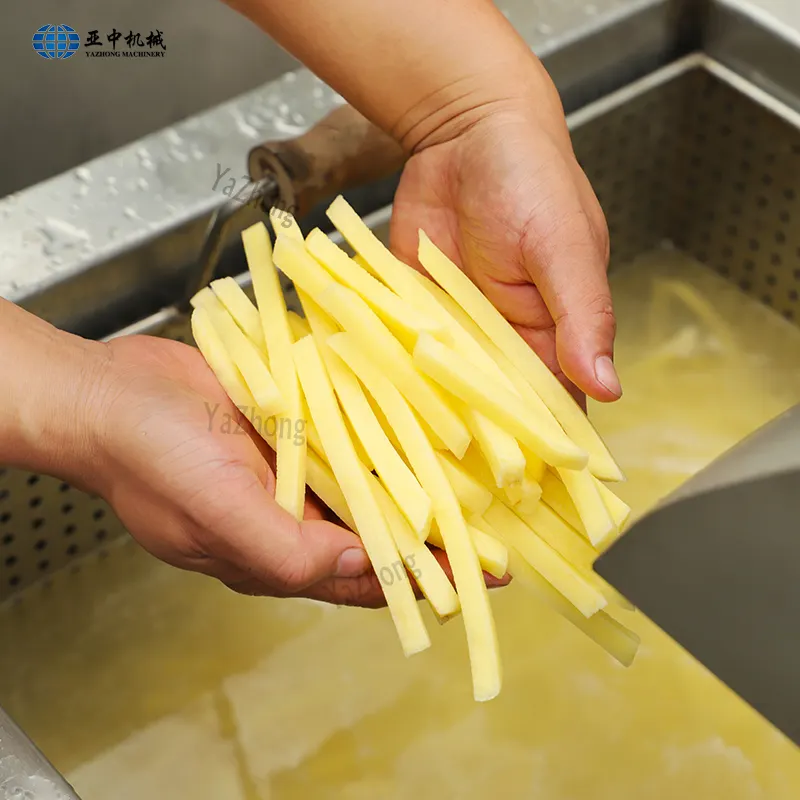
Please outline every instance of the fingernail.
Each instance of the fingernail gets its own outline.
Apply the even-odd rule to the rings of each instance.
[[[344,551],[339,558],[337,564],[336,577],[350,578],[357,577],[365,573],[370,565],[369,559],[365,551],[360,548],[351,548]]]
[[[596,359],[595,366],[595,371],[598,382],[606,388],[611,393],[617,397],[622,397],[622,387],[615,367],[611,358],[607,356],[601,356]]]

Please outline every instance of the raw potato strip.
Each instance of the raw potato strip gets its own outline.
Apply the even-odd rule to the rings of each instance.
[[[232,277],[226,277],[211,282],[210,287],[219,300],[223,304],[239,327],[253,342],[259,349],[267,349],[258,309],[253,304],[239,285]]]
[[[334,281],[298,242],[280,237],[275,249],[275,260],[282,271],[345,329],[356,335],[375,364],[389,375],[404,395],[426,420],[454,454],[459,457],[464,453],[471,437],[464,423],[447,403],[439,390],[424,378],[415,368],[411,357],[380,319],[359,295]]]
[[[272,207],[269,212],[269,218],[276,236],[285,235],[302,242],[304,238],[301,230],[293,215],[288,211],[283,210],[277,207]]]
[[[555,472],[547,470],[541,482],[543,491],[542,500],[572,527],[585,537],[586,531],[572,499],[566,487]]]
[[[592,473],[605,480],[619,480],[622,476],[621,471],[589,420],[564,387],[515,330],[462,271],[437,248],[424,233],[420,230],[419,260],[431,277],[464,309],[500,350],[505,352],[575,444],[587,452]]]
[[[618,531],[594,481],[588,469],[578,470],[558,468],[558,473],[572,500],[580,518],[589,541],[596,547]]]
[[[429,548],[415,535],[401,511],[378,480],[370,473],[365,471],[371,488],[377,499],[405,565],[414,578],[423,594],[440,620],[445,620],[457,614],[460,610],[460,600],[443,569]]]
[[[254,344],[241,330],[225,308],[209,288],[200,291],[191,301],[193,308],[205,308],[210,320],[245,381],[255,401],[255,405],[268,417],[286,409],[286,399],[282,395],[265,362]]]
[[[255,407],[255,401],[241,374],[227,352],[221,339],[214,328],[206,309],[198,308],[192,312],[191,324],[193,335],[198,348],[232,402],[240,409],[251,409]],[[310,453],[308,457],[307,482],[312,491],[347,525],[354,530],[355,525],[342,493],[331,471],[317,455]],[[276,447],[275,437],[265,431],[260,430],[261,435],[274,451]]]
[[[276,422],[277,437],[276,480],[275,500],[298,520],[303,520],[306,480],[307,436],[302,436],[299,442],[292,436],[283,436],[284,420],[288,420],[290,429],[295,429],[302,419],[305,428],[305,419],[300,387],[291,351],[294,340],[289,324],[286,306],[277,271],[272,260],[272,247],[266,227],[261,222],[246,229],[241,235],[254,286],[258,308],[270,363],[280,391],[286,402],[285,412]]]
[[[412,527],[419,540],[424,542],[429,532],[432,520],[432,503],[415,476],[392,445],[375,415],[357,378],[345,363],[326,344],[327,339],[336,332],[331,325],[326,325],[322,310],[303,294],[301,298],[340,405],[373,465],[381,481]]]
[[[294,311],[289,311],[288,314],[289,324],[295,340],[296,341],[311,333],[307,320],[302,317]]]
[[[634,606],[624,597],[593,571],[592,566],[599,554],[585,539],[572,528],[557,514],[544,503],[540,503],[534,513],[524,514],[517,509],[513,510],[527,526],[564,558],[577,568],[582,576],[605,596],[608,601],[626,610],[634,610]]]
[[[586,617],[590,617],[606,606],[608,602],[604,596],[572,567],[567,561],[535,534],[512,511],[499,501],[495,501],[483,517],[494,530],[503,532],[503,543],[516,549],[535,570],[539,573]]]
[[[627,667],[633,663],[640,643],[639,637],[612,617],[607,612],[602,610],[587,619],[540,575],[526,561],[514,547],[505,542],[508,548],[509,562],[509,571],[515,582],[528,590],[574,625],[622,665]],[[469,522],[500,541],[504,540],[503,534],[486,523],[485,519],[473,518]]]
[[[538,505],[542,495],[541,486],[526,474],[520,483],[507,486],[504,490],[506,496],[510,504],[517,510],[524,513],[529,513],[535,510]]]
[[[341,488],[356,524],[356,530],[361,538],[380,583],[406,656],[422,651],[430,646],[430,640],[411,586],[404,569],[398,577],[394,567],[401,559],[385,518],[371,489],[346,428],[330,382],[312,337],[306,337],[292,345],[292,352],[304,393],[308,401],[312,417],[319,431],[334,474]],[[394,576],[391,581],[383,578],[385,569]]]
[[[476,551],[482,570],[496,578],[501,579],[508,573],[508,555],[507,548],[498,540],[492,538],[468,523],[467,528]],[[428,543],[444,551],[444,541],[435,523],[428,539]]]
[[[490,419],[459,399],[453,397],[453,405],[466,422],[491,472],[491,476],[496,486],[503,487],[519,482],[523,479],[526,465],[525,457],[519,444],[514,437]]]
[[[598,479],[594,477],[594,481],[617,529],[621,532],[624,528],[630,517],[631,513],[631,508],[610,489]]]
[[[413,345],[420,333],[427,332],[445,341],[450,341],[443,323],[430,318],[405,301],[366,271],[333,242],[320,229],[313,229],[306,239],[306,247],[311,255],[340,282],[358,293],[383,320],[388,327],[401,334]]]
[[[477,701],[486,701],[495,697],[500,691],[502,680],[497,634],[481,566],[455,494],[446,477],[432,447],[407,402],[392,383],[359,348],[357,341],[350,332],[332,336],[328,343],[355,373],[383,410],[395,432],[420,482],[433,502],[434,515],[452,570],[462,608],[472,671],[474,696]]]
[[[471,405],[529,447],[550,464],[578,469],[586,465],[586,454],[579,448],[560,430],[556,431],[545,423],[539,425],[533,424],[525,405],[519,396],[501,386],[492,383],[491,378],[455,352],[426,334],[419,337],[414,353],[414,362],[421,371],[464,402]]]
[[[491,492],[462,466],[461,462],[448,453],[437,453],[441,465],[459,501],[460,505],[470,512],[477,514],[483,514],[491,504],[493,497]]]

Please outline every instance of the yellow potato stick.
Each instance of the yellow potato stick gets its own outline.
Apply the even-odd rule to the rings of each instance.
[[[514,579],[514,583],[521,586],[562,616],[592,640],[623,666],[630,666],[634,661],[640,642],[639,637],[603,610],[587,619],[532,567],[527,562],[515,548],[508,546],[509,573]],[[480,520],[470,519],[471,523],[476,526],[481,525],[484,531],[502,540],[502,535]]]
[[[554,511],[546,503],[540,503],[532,513],[524,513],[514,510],[517,515],[551,547],[572,564],[581,569],[587,570],[591,568],[599,554],[589,542],[569,525]]]
[[[489,483],[493,481],[495,486],[504,487],[521,481],[525,471],[525,458],[517,440],[493,421],[460,400],[453,398],[453,405],[465,421],[490,471]]]
[[[193,335],[198,348],[232,402],[242,411],[257,407],[255,401],[241,374],[228,354],[222,341],[217,334],[205,309],[199,308],[193,311],[191,321]],[[355,530],[355,525],[340,488],[330,470],[316,454],[309,452],[307,468],[307,483],[320,500],[332,510],[346,525]],[[268,426],[258,426],[257,430],[274,451],[277,443],[274,435],[270,434]]]
[[[413,269],[414,277],[436,300],[453,321],[455,330],[451,332],[454,343],[454,349],[507,388],[519,394],[515,385],[500,367],[495,359],[491,357],[484,343],[489,341],[480,329],[464,310],[443,290],[434,281]]]
[[[514,509],[524,513],[532,512],[539,504],[542,494],[541,486],[535,481],[525,474],[521,482],[507,486],[504,490],[508,502]]]
[[[598,477],[608,480],[620,480],[622,472],[588,418],[560,382],[502,315],[459,268],[438,249],[424,233],[420,231],[419,258],[420,262],[433,279],[462,307],[499,349],[506,354],[577,446],[589,454],[590,470]]]
[[[266,227],[260,223],[243,230],[242,239],[256,294],[261,325],[274,377],[287,406],[276,424],[281,433],[286,427],[284,420],[289,420],[288,429],[295,430],[298,425],[306,425],[300,387],[291,351],[294,340],[277,271],[272,260],[272,247]],[[275,498],[277,503],[299,520],[303,519],[305,497],[307,442],[307,436],[300,437],[279,435],[277,439],[276,480]]]
[[[617,529],[622,532],[631,515],[631,508],[610,489],[598,479],[594,477],[594,481],[606,507],[610,514]]]
[[[439,452],[437,455],[441,465],[458,499],[461,506],[471,513],[481,514],[488,508],[492,501],[493,495],[486,487],[464,468],[460,461],[454,458],[451,454]]]
[[[341,488],[356,524],[356,530],[361,538],[380,583],[404,651],[407,656],[430,647],[430,640],[405,569],[396,572],[396,565],[402,561],[386,520],[372,491],[349,435],[322,360],[312,337],[306,337],[293,345],[292,349],[301,384],[309,405],[311,415],[319,431],[335,477]]]
[[[567,561],[547,544],[516,516],[513,511],[499,501],[495,500],[483,517],[498,534],[502,534],[501,541],[508,547],[512,547],[518,551],[528,563],[550,583],[586,617],[590,617],[606,606],[608,602],[604,596],[572,567]]]
[[[522,448],[526,464],[526,468],[525,472],[527,477],[541,487],[543,479],[547,470],[547,466],[545,462],[528,448]]]
[[[499,579],[504,577],[507,573],[507,551],[504,545],[497,540],[486,535],[469,524],[467,528],[478,556],[481,569],[485,572]],[[428,539],[428,543],[444,551],[444,542],[435,522]]]
[[[556,473],[548,469],[543,476],[541,483],[543,492],[542,500],[573,528],[582,535],[586,537],[586,531],[572,499],[566,487]]]
[[[198,293],[192,301],[195,308],[205,309],[226,350],[231,356],[237,368],[242,375],[258,407],[268,416],[285,411],[287,404],[287,400],[280,391],[273,377],[255,345],[241,330],[213,292],[209,290]]]
[[[590,542],[596,547],[618,531],[613,520],[588,469],[576,470],[559,468],[557,472],[568,492],[578,513],[586,535]]]
[[[311,333],[307,320],[292,310],[288,312],[289,324],[295,341],[296,341]]]
[[[216,296],[225,307],[241,330],[252,340],[255,345],[261,349],[266,349],[266,344],[258,310],[233,277],[226,277],[211,282],[210,287]]]
[[[415,579],[421,591],[439,619],[446,619],[460,612],[460,601],[449,579],[429,548],[413,532],[402,512],[377,479],[371,473],[366,473],[372,490],[376,497],[394,538],[396,544],[408,570]]]
[[[289,211],[281,209],[277,207],[272,207],[269,212],[269,218],[275,232],[276,237],[280,235],[286,235],[294,239],[302,242],[304,238],[301,230],[293,215]]]
[[[432,519],[432,503],[415,476],[391,444],[373,413],[358,379],[337,354],[328,348],[328,352],[323,352],[323,357],[341,407],[348,418],[356,435],[370,458],[376,472],[420,540],[424,542],[429,532]]]
[[[351,290],[335,282],[298,242],[283,238],[278,240],[275,250],[275,261],[297,287],[314,299],[341,327],[357,336],[369,356],[391,379],[452,452],[459,458],[466,449],[471,437],[464,423],[447,403],[441,391],[426,379],[415,369],[411,356],[361,297]],[[326,278],[320,278],[317,271],[325,273]]]
[[[319,229],[313,229],[306,239],[306,246],[310,254],[321,264],[340,282],[358,293],[378,315],[388,327],[398,334],[402,334],[412,345],[421,332],[426,332],[446,342],[450,341],[446,325],[427,316],[401,298],[352,259]]]
[[[524,403],[520,397],[496,383],[454,351],[426,334],[419,337],[414,353],[414,363],[426,375],[463,401],[482,413],[534,451],[550,464],[580,469],[586,465],[587,455],[578,447],[555,425],[551,426],[543,420],[532,421]]]
[[[383,410],[389,423],[394,429],[409,461],[423,488],[433,502],[434,515],[452,570],[462,609],[472,670],[474,698],[480,701],[492,699],[499,693],[502,681],[498,642],[487,590],[478,557],[454,492],[444,473],[434,450],[409,405],[394,385],[359,348],[360,341],[347,332],[330,337],[328,344],[345,361]]]

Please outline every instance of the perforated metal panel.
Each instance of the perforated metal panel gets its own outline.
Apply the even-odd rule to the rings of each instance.
[[[668,239],[789,318],[800,320],[800,130],[696,65],[668,82],[655,85],[577,126],[573,135],[576,151],[601,200],[609,222],[613,249],[612,264],[626,262]],[[89,497],[53,479],[9,470],[0,472],[0,601],[125,533],[113,513],[102,501]],[[149,332],[189,342],[188,325],[184,321],[154,328]],[[288,303],[299,308],[293,292]]]

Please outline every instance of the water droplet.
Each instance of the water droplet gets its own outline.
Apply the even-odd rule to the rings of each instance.
[[[183,163],[188,162],[189,158],[187,154],[181,150],[174,147],[169,150],[170,157],[176,161]]]
[[[278,113],[282,115],[287,115],[289,112],[289,107],[287,103],[283,102],[281,102],[278,106]]]
[[[538,32],[544,35],[548,35],[552,33],[552,28],[549,24],[545,23],[538,23],[537,28]]]
[[[92,178],[91,171],[86,167],[79,167],[75,172],[75,178],[79,181],[83,183],[87,183],[91,182]]]
[[[169,143],[175,145],[179,145],[183,143],[183,138],[177,130],[170,128],[166,133],[166,138]]]
[[[205,157],[203,152],[198,146],[193,146],[191,150],[191,155],[193,159],[198,161],[203,159]]]
[[[107,235],[109,240],[112,240],[116,238],[119,232],[119,231],[116,227],[112,227],[108,229]]]
[[[51,256],[58,252],[75,248],[81,246],[86,246],[89,240],[89,236],[87,232],[62,219],[48,218],[39,230],[44,240],[43,251],[45,255]]]
[[[284,76],[284,81],[290,84],[296,82],[297,78],[297,73],[293,71],[291,72],[287,72]]]
[[[116,185],[110,185],[108,188],[108,194],[112,196],[116,196],[120,193]]]
[[[274,121],[274,128],[280,133],[291,135],[299,135],[305,131],[305,127],[293,124],[291,121],[284,118],[276,118]]]
[[[306,121],[303,115],[298,112],[296,112],[291,115],[291,121],[295,124],[299,126],[306,126]]]
[[[79,188],[76,193],[76,197],[84,197],[88,194],[89,190],[89,186],[83,182]]]
[[[116,177],[114,176],[108,176],[106,179],[106,184],[109,186],[115,185],[117,181]]]
[[[260,120],[251,115],[246,118],[237,113],[235,117],[235,121],[237,129],[241,134],[249,138],[254,138],[258,137],[259,133],[255,126],[260,124]]]
[[[124,216],[130,219],[134,219],[138,217],[136,210],[131,207],[125,207],[123,211]]]
[[[149,184],[147,180],[143,178],[139,178],[136,185],[139,190],[146,190],[149,188]]]
[[[150,154],[148,150],[143,147],[139,147],[136,152],[137,157],[140,161],[144,161],[150,159]]]
[[[316,86],[312,91],[312,97],[320,99],[324,97],[324,89],[320,86]]]

